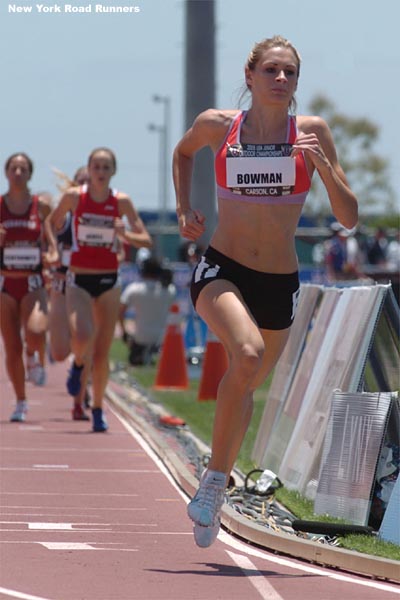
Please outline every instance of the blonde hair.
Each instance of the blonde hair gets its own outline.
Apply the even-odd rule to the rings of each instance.
[[[289,49],[293,54],[297,63],[297,78],[299,78],[300,73],[301,57],[297,50],[289,40],[280,35],[276,35],[270,38],[267,38],[255,44],[248,56],[245,67],[252,71],[253,71],[261,58],[263,53],[271,48],[279,47]],[[297,107],[297,103],[295,97],[293,96],[290,103],[289,108],[295,114]],[[247,85],[242,90],[239,100],[239,105],[249,89]]]
[[[82,180],[86,179],[85,183],[89,181],[87,167],[83,166],[77,170],[72,179],[67,175],[65,173],[54,167],[53,166],[53,171],[56,175],[59,180],[59,183],[57,183],[57,187],[61,193],[65,192],[71,187],[76,187],[82,184]]]

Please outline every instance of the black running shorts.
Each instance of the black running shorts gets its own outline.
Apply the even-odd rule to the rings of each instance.
[[[68,287],[78,287],[83,289],[90,294],[91,298],[97,298],[102,294],[115,287],[120,287],[120,279],[117,272],[92,274],[79,274],[71,272],[67,272],[66,285]]]
[[[209,283],[217,279],[224,279],[233,283],[239,290],[242,295],[247,306],[261,329],[280,330],[290,327],[294,319],[299,297],[300,289],[298,272],[287,274],[266,273],[248,268],[233,260],[209,246],[193,272],[190,291],[193,305],[196,306],[197,299],[202,289]]]

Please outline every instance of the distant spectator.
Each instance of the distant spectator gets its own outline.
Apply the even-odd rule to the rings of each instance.
[[[137,251],[135,259],[136,264],[139,270],[141,269],[143,264],[145,260],[151,258],[151,252],[148,248],[144,247],[140,247]]]
[[[323,266],[325,261],[325,242],[318,242],[312,246],[312,257],[313,263],[319,266]]]
[[[358,263],[360,266],[361,271],[363,266],[368,263],[367,252],[368,248],[367,241],[368,237],[367,232],[365,227],[361,225],[362,226],[358,227],[354,235],[357,242],[358,248]]]
[[[196,243],[192,241],[185,241],[181,246],[179,250],[179,257],[180,261],[185,262],[194,267],[198,262],[203,252],[203,248]]]
[[[381,266],[385,266],[387,261],[388,241],[385,230],[382,228],[378,228],[375,232],[374,236],[368,240],[367,256],[369,264],[374,265]]]
[[[390,272],[390,280],[394,294],[397,300],[398,304],[400,304],[400,231],[397,231],[395,238],[389,242],[387,252],[387,268]]]
[[[338,222],[331,223],[332,236],[327,242],[325,248],[325,263],[327,270],[328,277],[332,280],[340,280],[357,279],[359,276],[359,260],[358,243],[351,230],[346,229]]]
[[[141,265],[141,272],[142,281],[134,282],[127,286],[121,295],[119,320],[121,325],[123,338],[129,345],[129,362],[133,365],[141,365],[149,363],[153,354],[157,352],[162,341],[167,321],[169,310],[176,297],[176,288],[172,281],[172,272],[168,269],[164,269],[159,261],[154,258],[147,258]],[[132,308],[134,312],[134,330],[132,334],[128,333],[125,322],[125,316],[128,308]]]
[[[400,232],[398,231],[394,239],[389,242],[387,249],[387,265],[391,270],[395,270],[400,271]]]

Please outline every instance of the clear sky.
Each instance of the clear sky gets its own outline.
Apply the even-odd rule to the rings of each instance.
[[[78,166],[85,163],[91,150],[98,146],[108,146],[116,152],[119,168],[112,185],[129,194],[139,209],[153,209],[159,205],[158,182],[159,134],[148,130],[148,123],[162,124],[162,105],[151,101],[154,93],[171,97],[170,151],[183,133],[184,121],[183,107],[184,31],[184,0],[103,0],[103,6],[137,6],[140,12],[123,14],[95,14],[95,1],[85,0],[31,2],[26,0],[0,1],[0,159],[2,167],[7,157],[15,151],[26,151],[36,164],[31,189],[57,192],[53,166],[72,176]],[[243,65],[254,43],[278,33],[290,39],[300,52],[303,61],[297,96],[300,114],[306,111],[310,101],[318,92],[327,95],[345,115],[367,117],[381,128],[377,151],[390,160],[390,180],[399,197],[400,183],[399,150],[400,53],[398,39],[400,4],[399,0],[337,0],[331,3],[320,0],[216,0],[217,96],[216,105],[220,108],[236,108],[238,90],[243,82]],[[92,13],[64,13],[66,3],[75,7],[92,5]],[[41,4],[45,7],[61,7],[61,12],[38,12]],[[32,8],[30,12],[10,12],[13,5]],[[1,167],[0,192],[7,188],[4,173]],[[174,200],[171,181],[169,208],[174,209]]]

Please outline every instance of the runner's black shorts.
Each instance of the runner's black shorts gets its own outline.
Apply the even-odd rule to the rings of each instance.
[[[224,279],[233,283],[240,291],[248,308],[253,316],[257,324],[261,329],[280,330],[290,327],[294,319],[300,291],[299,275],[297,271],[289,274],[266,273],[251,269],[231,259],[210,246],[206,251],[193,271],[190,290],[192,302],[195,308],[199,293],[207,284],[217,279]]]
[[[92,298],[97,298],[104,293],[113,288],[120,287],[120,280],[118,272],[87,274],[86,273],[80,274],[68,271],[66,278],[66,287],[79,287],[89,293]]]

